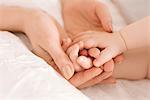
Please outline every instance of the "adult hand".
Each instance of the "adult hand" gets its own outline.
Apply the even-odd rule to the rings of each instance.
[[[111,32],[113,31],[112,24],[112,20],[111,15],[107,6],[99,1],[97,0],[73,0],[75,1],[67,0],[62,0],[62,8],[64,23],[66,31],[72,34],[73,34],[73,36],[79,33],[91,30],[94,31],[104,31]],[[114,61],[117,63],[121,63],[124,58],[122,54],[114,58]]]
[[[109,10],[106,5],[102,3],[97,0],[73,0],[75,1],[67,0],[62,0],[63,4],[62,3],[63,9],[62,8],[63,15],[65,28],[67,32],[71,33],[73,36],[77,34],[78,33],[90,30],[99,31],[103,31],[112,32],[112,21],[111,16]],[[114,66],[114,62],[121,62],[123,60],[123,56],[122,55],[118,55],[115,59],[114,57],[114,61],[112,60],[109,61],[108,64],[106,62],[105,66],[110,67],[111,67],[113,71]],[[77,57],[78,57],[78,53],[76,53],[77,55],[69,55],[71,59],[75,66],[74,67],[79,70],[81,70],[81,67],[75,61]],[[100,75],[96,78],[92,80],[101,79],[99,78],[104,79],[100,76],[104,76],[102,75]],[[106,76],[108,77],[107,74],[103,74]],[[79,50],[75,50],[75,51],[79,52],[77,51]],[[109,74],[108,74],[108,75],[112,76]],[[99,81],[95,82],[96,83]],[[110,65],[111,64],[113,65]]]
[[[97,84],[109,84],[107,83],[111,84],[110,83],[114,84],[116,81],[115,79],[111,77],[105,80],[103,79],[109,76],[109,75],[113,73],[109,73],[101,75],[103,72],[104,71],[100,68],[92,67],[91,69],[85,70],[75,73],[71,79],[69,81],[72,85],[79,89],[81,89],[85,88],[90,87]],[[54,62],[53,60],[50,64],[57,72],[61,74],[61,72],[59,70],[57,66]]]
[[[91,69],[86,70],[79,72],[78,72],[69,80],[71,84],[80,89],[90,87],[97,84],[105,84],[110,83],[108,84],[112,83],[112,84],[116,82],[116,80],[112,78],[109,78],[105,80],[104,78],[105,76],[105,78],[109,76],[111,73],[108,75],[109,74],[105,75],[107,74],[104,75],[103,73],[103,76],[101,75],[103,71],[101,68],[92,67]]]
[[[62,8],[63,16],[64,20],[65,28],[69,33],[73,33],[74,34],[90,30],[98,30],[102,31],[112,32],[112,21],[110,13],[108,7],[104,4],[100,2],[97,0],[76,0],[72,1],[68,0],[62,0],[63,4],[63,10]]]
[[[25,24],[24,32],[26,33],[30,40],[33,48],[33,52],[37,55],[39,56],[48,62],[51,62],[52,60],[53,59],[56,64],[64,77],[67,79],[69,79],[73,76],[74,72],[74,68],[72,63],[66,54],[61,46],[61,34],[60,34],[56,25],[52,17],[49,17],[48,15],[41,11],[32,11],[32,14],[28,14],[30,15],[27,21],[25,22],[28,24]]]

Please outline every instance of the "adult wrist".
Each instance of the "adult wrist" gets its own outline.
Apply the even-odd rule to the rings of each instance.
[[[28,33],[31,29],[33,26],[33,24],[36,28],[36,22],[37,24],[40,19],[41,21],[45,13],[40,10],[36,9],[27,9],[27,11],[25,13],[23,17],[24,17],[23,30],[25,33]]]

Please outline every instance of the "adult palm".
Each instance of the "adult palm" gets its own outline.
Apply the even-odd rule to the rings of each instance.
[[[67,32],[71,35],[70,36],[72,39],[78,35],[78,33],[89,31],[103,31],[112,32],[112,23],[111,16],[108,9],[106,5],[102,3],[97,0],[62,0],[62,10],[64,22],[64,26],[66,31]],[[92,69],[86,70],[85,71],[76,73],[70,80],[70,82],[76,86],[81,88],[86,87],[88,87],[99,83],[103,80],[108,83],[111,83],[115,81],[109,78],[111,76],[112,74],[112,72],[103,72],[103,73],[98,69],[98,72],[94,72],[96,69],[93,71],[93,67]],[[114,64],[113,60],[111,60],[105,64],[104,63],[104,67],[107,66],[107,67],[110,66],[110,67],[114,66]],[[122,59],[122,56],[118,56],[118,60]],[[89,75],[93,72],[93,75]],[[108,81],[106,80],[108,77]],[[81,79],[85,79],[86,80],[83,80]],[[83,81],[81,83],[81,80]],[[80,85],[77,84],[79,84],[80,82]]]
[[[64,23],[66,31],[72,34],[73,35],[81,32],[90,31],[88,30],[97,31],[104,31],[111,32],[112,30],[112,25],[111,16],[108,9],[106,5],[102,3],[97,0],[63,0],[62,6],[63,6],[62,12],[63,12]]]

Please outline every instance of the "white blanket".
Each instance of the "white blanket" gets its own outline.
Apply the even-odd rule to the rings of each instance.
[[[0,100],[29,100],[77,100],[81,99],[84,100],[88,100],[86,96],[84,96],[81,92],[76,89],[69,83],[58,74],[57,74],[55,70],[41,59],[30,52],[20,39],[11,33],[7,32],[0,32],[0,83]]]
[[[41,59],[33,54],[27,47],[29,44],[27,40],[24,35],[17,35],[7,32],[0,32],[0,100],[88,100],[88,96],[91,100],[101,100],[99,99],[106,100],[148,100],[149,97],[150,99],[150,83],[148,80],[136,81],[134,82],[122,80],[118,80],[117,84],[115,85],[98,85],[81,91],[86,95],[83,95],[80,91],[76,89],[53,70],[51,66],[50,66]],[[117,10],[115,8],[110,1],[111,0],[105,0],[105,2],[109,5],[111,12],[113,16],[113,25],[115,30],[117,30],[126,25],[124,21]],[[58,15],[57,20],[61,23],[60,15],[58,13],[58,9],[52,9],[53,11],[57,10],[56,16]],[[52,1],[54,0],[39,0],[41,2]],[[58,6],[53,6],[54,8]],[[43,7],[43,3],[41,3],[42,5]],[[42,8],[42,9],[46,9],[46,8]],[[37,4],[40,5],[40,3]],[[14,0],[9,0],[12,1]],[[31,0],[34,1],[36,0]]]

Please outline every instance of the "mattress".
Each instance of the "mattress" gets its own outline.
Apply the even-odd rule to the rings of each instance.
[[[149,100],[150,96],[150,81],[148,80],[133,81],[123,80],[117,80],[117,84],[103,85],[98,85],[88,88],[81,90],[79,90],[75,88],[67,81],[63,78],[50,66],[43,60],[35,55],[30,51],[30,44],[26,36],[22,34],[15,34],[8,32],[1,31],[0,34],[0,100]],[[103,0],[109,7],[110,8],[113,19],[113,24],[114,30],[118,30],[127,25],[125,21],[117,9],[110,0]],[[62,20],[59,13],[60,13],[61,9],[56,6],[60,6],[61,5],[57,4],[58,0],[39,0],[39,2],[37,6],[40,6],[40,2],[48,2],[55,3],[55,5],[53,11],[57,17],[57,21],[61,24]],[[47,6],[47,8],[45,8],[40,7],[44,10],[48,8],[47,13],[51,14],[50,10],[50,6]],[[41,3],[42,5],[43,7],[43,3]],[[9,0],[12,1],[14,0]],[[34,1],[36,0],[31,0]]]

